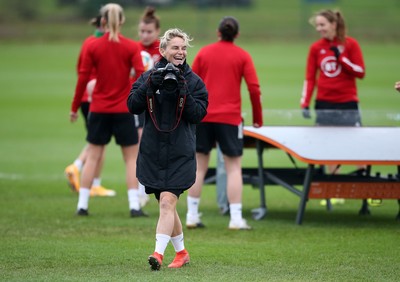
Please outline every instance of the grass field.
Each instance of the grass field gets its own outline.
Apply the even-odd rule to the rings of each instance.
[[[208,228],[194,231],[184,230],[186,246],[193,258],[189,266],[178,270],[163,269],[159,272],[150,272],[146,260],[154,247],[154,232],[158,214],[154,199],[145,209],[152,217],[136,219],[129,218],[122,158],[118,148],[112,143],[108,148],[103,177],[103,184],[117,191],[117,196],[112,198],[93,198],[90,202],[91,217],[78,219],[74,214],[78,196],[68,190],[63,174],[64,167],[72,162],[84,144],[84,131],[82,123],[70,125],[68,115],[76,80],[75,65],[79,44],[66,44],[1,44],[0,49],[0,215],[0,281],[328,281],[397,281],[400,275],[399,252],[399,223],[394,220],[398,207],[396,202],[387,200],[381,207],[371,208],[372,215],[367,217],[357,216],[361,201],[349,200],[329,213],[314,200],[309,201],[302,227],[294,224],[299,198],[276,186],[267,186],[267,201],[269,212],[265,220],[257,221],[251,220],[251,209],[259,206],[258,190],[246,185],[244,196],[244,213],[255,230],[248,232],[231,232],[227,230],[228,218],[219,215],[216,204],[214,186],[205,186],[201,206],[203,220]],[[256,62],[262,87],[265,124],[313,124],[302,119],[298,107],[304,72],[308,43],[273,42],[262,44],[248,43],[243,40],[238,42],[249,50]],[[398,126],[400,121],[395,118],[399,111],[400,94],[393,90],[394,82],[400,79],[398,45],[392,44],[382,45],[360,42],[366,59],[367,73],[365,80],[358,83],[365,124]],[[268,156],[271,165],[284,165],[288,161],[281,153],[275,152]],[[245,151],[244,162],[245,166],[257,166],[254,151]],[[178,204],[183,218],[186,210],[186,194]],[[165,255],[166,264],[173,259],[173,248],[169,246]],[[204,42],[194,42],[189,61]],[[243,92],[244,110],[249,113],[248,94]],[[384,167],[376,169],[393,173],[392,168]]]

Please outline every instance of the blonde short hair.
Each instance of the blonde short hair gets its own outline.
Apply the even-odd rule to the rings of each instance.
[[[174,38],[179,37],[183,39],[185,43],[188,47],[193,47],[190,45],[190,41],[194,40],[191,37],[181,30],[177,28],[170,28],[172,29],[168,29],[160,39],[160,49],[161,49],[165,50],[169,42]]]

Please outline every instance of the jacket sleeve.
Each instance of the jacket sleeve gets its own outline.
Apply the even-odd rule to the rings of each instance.
[[[147,107],[147,102],[146,93],[149,87],[149,84],[147,83],[148,75],[149,74],[145,73],[140,76],[132,86],[130,93],[127,100],[127,104],[129,111],[133,114],[141,114]]]
[[[94,64],[91,56],[89,52],[85,51],[81,56],[78,67],[78,80],[76,85],[75,92],[71,107],[71,112],[72,112],[76,113],[78,110],[81,104],[82,98],[85,92],[87,85],[89,81],[91,72]]]
[[[345,51],[340,55],[339,60],[339,61],[343,67],[344,70],[348,73],[358,78],[362,79],[365,75],[365,67],[361,49],[359,45],[356,40],[351,40],[347,46],[346,47]]]
[[[197,124],[201,122],[201,120],[205,117],[207,113],[208,101],[208,93],[204,83],[196,74],[192,73],[192,80],[188,86],[188,92],[186,96],[186,100],[182,116],[185,120],[193,124]]]
[[[263,124],[262,106],[261,101],[261,92],[259,82],[255,68],[252,58],[248,55],[244,69],[244,78],[247,85],[248,90],[252,106],[253,120],[253,125],[257,124],[258,126],[262,126]]]
[[[309,107],[312,96],[314,91],[317,72],[318,68],[316,52],[314,52],[314,50],[313,46],[311,46],[309,52],[307,60],[306,71],[306,75],[305,80],[303,86],[301,99],[300,104],[301,102],[301,108],[304,108]]]
[[[132,82],[135,82],[138,77],[144,72],[144,67],[140,49],[139,44],[135,42],[135,52],[133,53],[132,60],[131,65],[132,63],[132,68],[134,69],[135,75],[131,79]]]

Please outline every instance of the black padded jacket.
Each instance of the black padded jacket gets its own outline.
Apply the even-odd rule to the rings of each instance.
[[[144,110],[145,114],[143,132],[137,162],[137,177],[144,186],[159,190],[180,189],[185,190],[191,187],[195,181],[196,173],[196,124],[200,123],[207,113],[208,99],[208,93],[204,83],[191,69],[186,63],[179,66],[186,82],[185,90],[181,91],[168,92],[162,89],[154,89],[150,86],[149,77],[154,69],[166,67],[167,61],[163,58],[153,69],[142,74],[132,86],[127,102],[129,111],[133,114],[141,114]],[[184,94],[185,101],[180,120],[177,108],[179,101],[179,93]],[[152,115],[150,114],[148,100],[149,95],[153,96],[154,102]],[[173,129],[178,119],[178,125]]]

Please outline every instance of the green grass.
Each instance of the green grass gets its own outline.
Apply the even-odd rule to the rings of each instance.
[[[396,201],[385,200],[381,207],[371,208],[372,216],[359,217],[360,200],[349,200],[329,213],[315,200],[309,201],[302,226],[294,225],[299,200],[296,196],[277,186],[268,186],[266,191],[269,213],[265,219],[258,221],[251,220],[251,209],[259,206],[259,191],[247,185],[244,189],[244,214],[254,228],[252,232],[231,232],[227,230],[229,218],[218,215],[215,197],[215,186],[205,186],[201,204],[203,219],[208,228],[203,230],[184,230],[186,246],[190,252],[192,259],[190,266],[177,270],[163,269],[158,273],[150,272],[145,258],[154,250],[154,234],[158,214],[157,205],[154,200],[144,209],[150,213],[150,218],[129,219],[122,157],[119,148],[113,143],[108,146],[103,178],[103,184],[117,191],[115,198],[93,198],[90,202],[90,218],[79,218],[74,215],[78,196],[68,190],[63,174],[64,169],[76,156],[84,144],[84,132],[82,121],[72,126],[69,122],[69,111],[76,80],[75,67],[79,44],[1,44],[0,49],[0,194],[0,281],[247,281],[397,281],[400,274],[398,258],[399,250],[399,223],[393,220],[399,209]],[[244,40],[238,42],[250,51],[256,63],[262,88],[265,124],[312,124],[301,119],[298,107],[304,72],[308,43],[287,43],[283,42],[249,43]],[[367,76],[359,85],[362,107],[368,114],[381,116],[386,112],[398,113],[400,96],[392,87],[399,78],[398,44],[381,45],[361,42],[367,66]],[[281,166],[290,163],[282,152],[267,152],[268,165]],[[246,149],[243,165],[256,166],[255,151]],[[383,118],[379,122],[373,118],[371,124],[398,126],[399,122]],[[178,208],[183,219],[186,209],[186,194],[181,197]],[[165,255],[165,262],[169,263],[173,257],[173,248],[169,246]],[[195,42],[195,48],[190,50],[190,62],[197,50],[206,42]],[[248,93],[243,92],[244,110],[249,112]],[[282,119],[282,109],[294,116]],[[384,167],[376,169],[394,173],[392,168]]]

